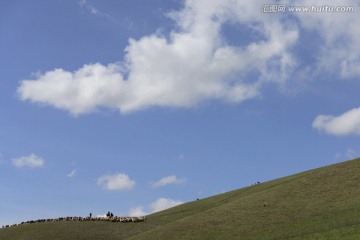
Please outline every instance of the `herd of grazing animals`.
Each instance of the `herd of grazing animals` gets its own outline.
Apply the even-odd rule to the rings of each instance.
[[[98,221],[119,222],[125,223],[132,222],[143,222],[147,219],[146,218],[145,216],[135,217],[129,217],[113,216],[109,217],[63,217],[52,219],[45,219],[33,220],[19,223],[19,224],[8,225],[2,226],[2,228],[6,228],[25,224],[41,223],[45,222],[49,222],[70,221]]]

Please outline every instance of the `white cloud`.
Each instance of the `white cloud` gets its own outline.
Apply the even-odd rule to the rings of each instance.
[[[109,14],[102,12],[95,7],[91,5],[85,0],[81,0],[80,2],[79,0],[79,5],[84,9],[85,9],[91,13],[92,14],[98,16],[106,17],[108,18],[110,17]]]
[[[34,154],[32,154],[28,156],[23,156],[18,158],[12,159],[12,164],[16,167],[20,168],[25,167],[29,167],[33,168],[42,167],[44,164],[44,160],[40,157]]]
[[[353,148],[349,148],[343,153],[341,153],[339,152],[335,154],[334,158],[337,160],[346,161],[344,160],[354,159],[360,157],[360,152],[357,151],[352,149]]]
[[[154,182],[151,186],[155,188],[165,186],[171,184],[179,184],[187,182],[185,178],[178,179],[175,175],[171,175],[169,176],[164,177],[158,181]]]
[[[178,205],[185,203],[183,202],[178,200],[174,200],[169,198],[160,198],[155,201],[149,205],[150,211],[144,211],[143,207],[141,206],[136,207],[129,210],[129,215],[132,216],[144,216],[153,213],[165,210],[169,208],[174,207]]]
[[[72,171],[67,174],[67,177],[71,177],[70,178],[75,176],[77,172],[77,169],[73,169]]]
[[[145,212],[142,206],[138,206],[138,207],[131,208],[129,211],[128,215],[131,216],[145,216],[149,214],[150,213]]]
[[[360,48],[359,44],[360,38],[360,30],[354,22],[360,22],[360,16],[358,12],[360,6],[359,1],[353,0],[318,0],[315,2],[311,0],[292,1],[288,0],[284,2],[291,6],[297,5],[308,6],[330,6],[334,7],[341,6],[347,6],[354,7],[354,12],[348,12],[338,13],[320,12],[298,13],[293,15],[299,20],[300,24],[304,29],[317,32],[322,38],[323,42],[318,47],[319,52],[316,58],[318,59],[316,65],[317,70],[321,74],[325,72],[340,73],[340,76],[344,78],[360,76]]]
[[[108,20],[112,23],[124,28],[131,30],[135,29],[135,27],[134,23],[130,19],[126,17],[121,20],[119,20],[110,14],[100,10],[94,6],[90,4],[89,4],[87,0],[80,0],[79,3],[80,7],[85,11],[89,12],[91,14],[96,17],[100,17],[104,19]]]
[[[214,99],[237,103],[259,96],[262,85],[266,82],[275,82],[281,84],[287,80],[296,62],[290,51],[291,47],[295,44],[298,38],[298,28],[292,23],[282,22],[280,15],[260,14],[261,8],[261,3],[256,1],[245,1],[223,0],[211,1],[200,0],[185,2],[184,9],[168,14],[179,25],[168,37],[155,33],[137,40],[130,39],[123,62],[110,64],[106,66],[99,63],[87,64],[72,73],[61,68],[46,72],[33,79],[22,80],[17,90],[20,99],[47,105],[66,110],[75,115],[83,114],[94,111],[101,107],[117,109],[123,113],[135,111],[154,106],[167,107],[192,107],[205,100]],[[262,39],[253,41],[242,46],[233,46],[228,44],[222,33],[222,26],[226,23],[243,24],[251,28]],[[247,77],[256,73],[256,77]],[[84,6],[87,1],[81,1]]]
[[[115,107],[116,99],[121,95],[122,82],[117,79],[122,79],[117,63],[106,66],[99,64],[92,64],[90,65],[86,65],[74,73],[67,72],[61,69],[50,71],[41,76],[35,81],[24,80],[18,90],[23,100],[29,100],[46,104],[50,104],[57,108],[69,110],[72,114],[76,115],[94,111],[97,105],[103,105],[113,107]]]
[[[345,155],[348,159],[354,159],[360,156],[360,153],[350,148],[348,148]]]
[[[355,134],[356,135],[360,135],[360,108],[355,108],[348,111],[338,116],[326,115],[320,115],[316,117],[312,125],[316,129],[320,131],[324,131],[329,134],[340,136]]]
[[[3,156],[1,152],[0,153],[0,164],[1,166],[4,162]]]
[[[175,200],[167,198],[160,198],[151,204],[152,212],[158,212],[169,208],[174,207],[178,205],[183,204],[184,202],[177,200]]]
[[[135,185],[135,181],[131,180],[128,175],[127,175],[123,173],[117,173],[119,174],[109,175],[105,175],[98,178],[97,184],[108,190],[116,190],[120,191],[132,189]]]
[[[227,102],[237,103],[260,96],[263,85],[270,82],[276,83],[282,87],[295,78],[305,79],[307,75],[329,73],[336,73],[342,78],[356,77],[360,75],[360,30],[354,22],[360,22],[360,16],[357,12],[360,5],[358,1],[350,0],[318,0],[316,6],[328,5],[335,6],[355,6],[354,13],[297,13],[277,14],[261,13],[263,2],[250,0],[187,0],[181,10],[166,14],[178,25],[169,35],[163,36],[157,32],[139,39],[130,39],[125,51],[124,61],[105,65],[99,63],[87,64],[72,72],[60,68],[40,74],[34,79],[22,80],[17,90],[20,99],[51,106],[68,111],[75,116],[95,111],[102,107],[117,109],[123,113],[135,111],[151,107],[192,107],[203,101],[215,99]],[[305,31],[317,32],[321,39],[317,42],[318,46],[312,49],[315,63],[308,63],[306,58],[302,63],[301,55],[293,51],[299,43],[299,35]],[[249,42],[233,45],[228,42],[222,30],[226,24],[249,28],[249,36],[239,35],[239,40],[249,40]],[[306,6],[314,5],[313,0],[292,1],[282,0],[288,6],[299,5]],[[83,0],[79,4],[95,15],[107,16]]]

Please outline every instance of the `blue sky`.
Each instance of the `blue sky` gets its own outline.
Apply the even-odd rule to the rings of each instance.
[[[359,98],[360,56],[359,3],[355,1],[261,1],[180,1],[175,0],[127,1],[98,1],[94,0],[66,1],[29,1],[20,0],[0,2],[0,142],[0,226],[32,219],[72,216],[101,215],[110,210],[117,215],[143,215],[186,202],[314,168],[354,158],[359,156],[360,114]],[[290,12],[289,7],[325,6],[354,8],[349,12]],[[285,5],[285,12],[267,12],[270,4]]]

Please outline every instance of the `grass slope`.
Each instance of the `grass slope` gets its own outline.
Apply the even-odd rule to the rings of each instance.
[[[129,240],[144,239],[260,239],[360,239],[360,159],[353,160],[305,172],[226,193],[198,201],[188,203],[148,216],[147,222],[141,223],[74,222],[48,223],[41,223],[4,229],[0,229],[0,240],[7,240],[24,239],[28,240],[63,239],[125,239]]]

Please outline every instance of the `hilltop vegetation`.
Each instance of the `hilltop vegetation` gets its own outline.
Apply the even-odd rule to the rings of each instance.
[[[353,160],[305,172],[233,191],[198,201],[191,202],[157,213],[148,216],[145,222],[135,223],[75,222],[42,223],[19,226],[0,230],[0,239],[7,240],[24,239],[28,240],[63,239],[83,239],[90,240],[95,239],[196,239],[357,239],[360,234],[360,159]]]

